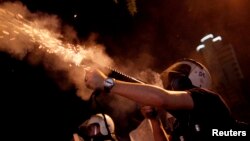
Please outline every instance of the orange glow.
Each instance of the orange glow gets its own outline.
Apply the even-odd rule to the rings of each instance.
[[[67,62],[73,64],[77,66],[81,65],[84,59],[93,60],[97,60],[95,55],[99,55],[99,57],[103,57],[105,58],[105,56],[100,53],[96,53],[95,46],[99,45],[95,44],[91,47],[87,47],[80,45],[74,45],[70,43],[65,43],[59,38],[62,38],[62,35],[54,32],[44,27],[44,25],[36,21],[29,21],[26,19],[19,13],[15,14],[11,12],[4,9],[0,9],[0,39],[2,38],[4,40],[8,39],[9,41],[13,41],[17,39],[25,43],[30,42],[27,44],[34,44],[34,46],[41,50],[48,52],[46,53],[54,54],[60,57],[65,62]],[[12,48],[14,51],[17,46],[13,47]],[[107,62],[104,63],[102,62],[99,64],[106,64]],[[108,60],[108,58],[102,60],[102,61],[106,60]],[[0,40],[0,44],[1,42],[5,42]]]
[[[22,59],[29,54],[28,59],[32,65],[41,61],[46,69],[59,70],[65,71],[70,83],[74,84],[77,89],[77,95],[84,100],[89,99],[91,95],[91,91],[85,87],[84,82],[84,77],[85,73],[83,68],[87,66],[108,66],[112,67],[113,61],[105,52],[104,47],[101,45],[96,43],[94,39],[90,38],[90,39],[83,43],[83,45],[77,44],[73,44],[69,42],[65,38],[61,33],[61,27],[59,19],[55,16],[52,15],[31,13],[22,5],[18,4],[7,3],[6,5],[0,5],[0,51],[8,53],[12,56],[18,59]],[[67,37],[71,36],[75,37],[73,30],[67,30],[62,33],[67,33]],[[61,87],[67,87],[67,81],[63,82],[59,79],[58,81]],[[45,53],[45,55],[41,54],[40,56],[40,52]]]

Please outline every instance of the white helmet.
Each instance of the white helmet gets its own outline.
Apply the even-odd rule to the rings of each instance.
[[[170,75],[171,73],[178,74],[178,76],[182,76],[182,78],[184,78],[182,82],[178,82],[176,83],[181,83],[182,86],[184,82],[188,84],[189,83],[193,86],[207,89],[211,88],[211,82],[212,82],[210,73],[209,72],[205,66],[198,62],[191,59],[188,59],[186,58],[179,61],[178,61],[169,67],[161,74],[161,78],[163,82],[164,87],[167,88],[169,84],[170,85],[171,85],[169,81],[172,81],[170,77],[171,77]],[[187,78],[189,79],[186,79]]]
[[[103,114],[99,114],[101,113],[94,115],[90,117],[91,118],[87,121],[87,125],[85,126],[88,126],[95,123],[99,124],[100,128],[100,131],[102,135],[107,135],[109,134],[108,130],[109,128],[110,133],[113,134],[114,134],[115,128],[114,123],[111,117],[105,114],[105,119],[104,118]],[[106,118],[106,121],[107,125],[106,127],[105,120]]]

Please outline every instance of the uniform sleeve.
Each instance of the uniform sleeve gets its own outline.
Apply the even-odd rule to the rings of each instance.
[[[200,89],[192,89],[189,91],[193,100],[194,104],[194,110],[198,112],[199,110],[199,112],[203,111],[206,112],[203,110],[207,110],[209,109],[213,107],[210,107],[214,105],[210,104],[215,101],[213,99],[214,95],[210,93],[208,93]]]
[[[230,122],[227,120],[231,120],[230,117],[231,117],[231,113],[227,105],[221,97],[216,93],[209,91],[201,89],[192,89],[189,91],[193,100],[194,104],[193,113],[195,113],[196,116],[209,121],[218,122]]]

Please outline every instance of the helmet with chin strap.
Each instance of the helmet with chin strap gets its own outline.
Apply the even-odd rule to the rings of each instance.
[[[185,58],[176,62],[170,66],[164,71],[162,72],[161,77],[163,84],[164,88],[170,90],[185,90],[196,87],[204,88],[209,89],[211,88],[211,76],[208,70],[205,66],[198,62],[192,59]]]
[[[105,118],[104,120],[104,117],[103,114],[99,114],[101,113],[97,114],[96,114],[92,116],[91,117],[87,122],[87,125],[85,126],[90,126],[92,124],[99,124],[100,129],[100,133],[105,136],[106,135],[108,135],[110,131],[111,135],[112,134],[114,133],[115,129],[114,123],[111,117],[105,114],[104,113],[105,117]],[[106,120],[106,124],[105,122],[105,119],[107,119]]]

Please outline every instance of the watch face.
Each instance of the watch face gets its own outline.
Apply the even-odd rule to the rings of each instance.
[[[105,80],[104,86],[107,87],[112,87],[114,84],[114,80],[111,78],[109,78]]]

